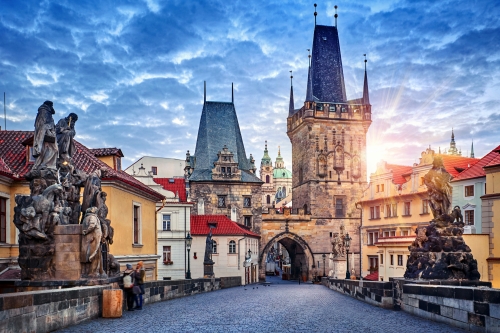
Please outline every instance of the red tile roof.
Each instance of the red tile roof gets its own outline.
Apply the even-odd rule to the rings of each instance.
[[[500,156],[499,152],[497,150],[495,153],[499,154],[498,156],[494,158],[491,162],[486,165],[485,167],[489,167],[499,165],[500,163]]]
[[[379,275],[378,271],[376,271],[364,277],[363,280],[374,281],[378,281]]]
[[[442,157],[444,166],[447,172],[453,177],[457,177],[459,173],[463,172],[464,170],[477,163],[480,159],[459,156],[447,155],[442,154],[441,157]]]
[[[500,154],[494,151],[500,149],[500,146],[494,149],[482,158],[454,178],[453,181],[456,181],[477,178],[486,176],[483,167],[487,166],[491,163],[495,163],[495,159],[497,159],[500,155]],[[496,162],[500,162],[500,159],[499,161]]]
[[[186,191],[185,180],[182,178],[153,178],[154,182],[160,185],[166,190],[170,191],[176,194],[178,193],[180,202],[186,202],[186,196],[187,198]]]
[[[23,180],[25,175],[31,168],[33,164],[26,163],[26,148],[23,143],[27,144],[32,143],[33,131],[0,131],[0,158],[11,172],[6,175],[14,179]],[[103,180],[116,180],[129,185],[153,197],[157,200],[163,200],[164,196],[145,185],[137,180],[132,176],[122,171],[118,171],[111,168],[106,164],[98,159],[87,147],[75,140],[76,152],[73,158],[73,162],[76,168],[84,171],[90,173],[98,169],[105,168],[107,175]],[[0,172],[2,172],[1,162],[0,164]]]
[[[393,180],[392,180],[394,184],[398,184],[400,185],[406,182],[406,180],[403,176],[403,175],[408,174],[412,172],[412,168],[411,166],[407,166],[391,164],[386,164],[387,169],[392,171],[393,176]]]
[[[96,157],[109,156],[113,156],[124,157],[123,153],[122,153],[121,149],[117,148],[91,148],[89,149]]]
[[[246,227],[231,220],[225,215],[191,215],[191,220],[190,224],[191,228],[191,235],[208,235],[210,230],[208,225],[213,223],[217,226],[212,229],[212,235],[238,235],[254,237],[259,237],[261,236],[251,231]]]

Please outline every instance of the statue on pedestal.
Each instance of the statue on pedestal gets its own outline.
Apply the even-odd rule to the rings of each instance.
[[[97,216],[97,207],[91,207],[86,210],[84,219],[83,220],[83,233],[81,251],[82,276],[86,277],[95,278],[105,277],[103,269],[101,251],[101,247],[102,231],[100,222]]]
[[[76,150],[75,144],[73,139],[76,133],[74,127],[78,117],[75,113],[70,113],[66,118],[60,119],[55,128],[56,132],[59,155],[60,160],[64,162],[69,163]]]
[[[56,113],[53,107],[53,102],[49,101],[45,101],[39,108],[35,123],[35,131],[33,145],[33,155],[36,159],[34,164],[32,170],[47,169],[55,170],[58,156],[58,148],[56,140],[55,124],[52,115]]]

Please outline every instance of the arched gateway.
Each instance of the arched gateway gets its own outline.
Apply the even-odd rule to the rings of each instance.
[[[299,278],[301,274],[306,276],[309,280],[311,272],[309,268],[314,267],[314,255],[311,249],[305,240],[298,235],[289,231],[285,231],[278,234],[269,240],[260,253],[259,260],[259,280],[265,280],[266,264],[266,260],[267,254],[271,248],[275,243],[279,243],[286,248],[290,256],[292,268],[291,270],[292,278]]]

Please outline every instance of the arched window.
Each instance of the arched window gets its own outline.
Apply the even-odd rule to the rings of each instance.
[[[236,244],[234,240],[231,240],[229,243],[229,253],[236,253]]]
[[[285,198],[287,194],[286,193],[286,187],[284,187],[282,188],[283,198]]]
[[[271,200],[270,195],[267,195],[266,199],[266,203],[269,204],[271,203]]]
[[[213,254],[217,254],[217,243],[214,239],[213,244]]]
[[[266,183],[270,183],[270,176],[268,175],[266,175]]]

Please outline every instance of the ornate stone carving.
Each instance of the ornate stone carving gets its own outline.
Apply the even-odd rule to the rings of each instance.
[[[71,159],[74,154],[76,150],[75,144],[73,139],[76,133],[74,127],[78,117],[75,113],[70,113],[67,117],[60,119],[55,127],[59,154],[60,163],[70,163]]]
[[[103,270],[101,250],[102,229],[97,213],[97,207],[91,207],[86,210],[82,225],[83,225],[83,233],[81,251],[82,273],[82,277],[96,278],[107,277]]]
[[[459,207],[455,207],[454,212],[449,216],[451,189],[449,183],[451,177],[444,168],[441,158],[435,156],[432,168],[423,179],[429,190],[430,204],[434,217],[428,226],[417,228],[415,241],[408,247],[411,253],[407,263],[407,267],[404,277],[409,278],[438,279],[458,279],[479,280],[480,275],[477,269],[477,262],[473,257],[470,248],[465,243],[462,237],[464,226]]]
[[[33,146],[33,155],[36,159],[32,169],[36,170],[43,169],[55,170],[58,156],[58,147],[56,141],[56,134],[54,121],[52,115],[56,113],[53,107],[53,102],[49,101],[45,101],[39,108],[35,123],[35,130]]]
[[[232,179],[239,180],[241,179],[241,172],[238,167],[238,163],[234,161],[234,154],[231,152],[229,152],[227,146],[224,145],[223,150],[218,152],[218,160],[214,163],[214,167],[212,170],[212,180],[228,180]]]

